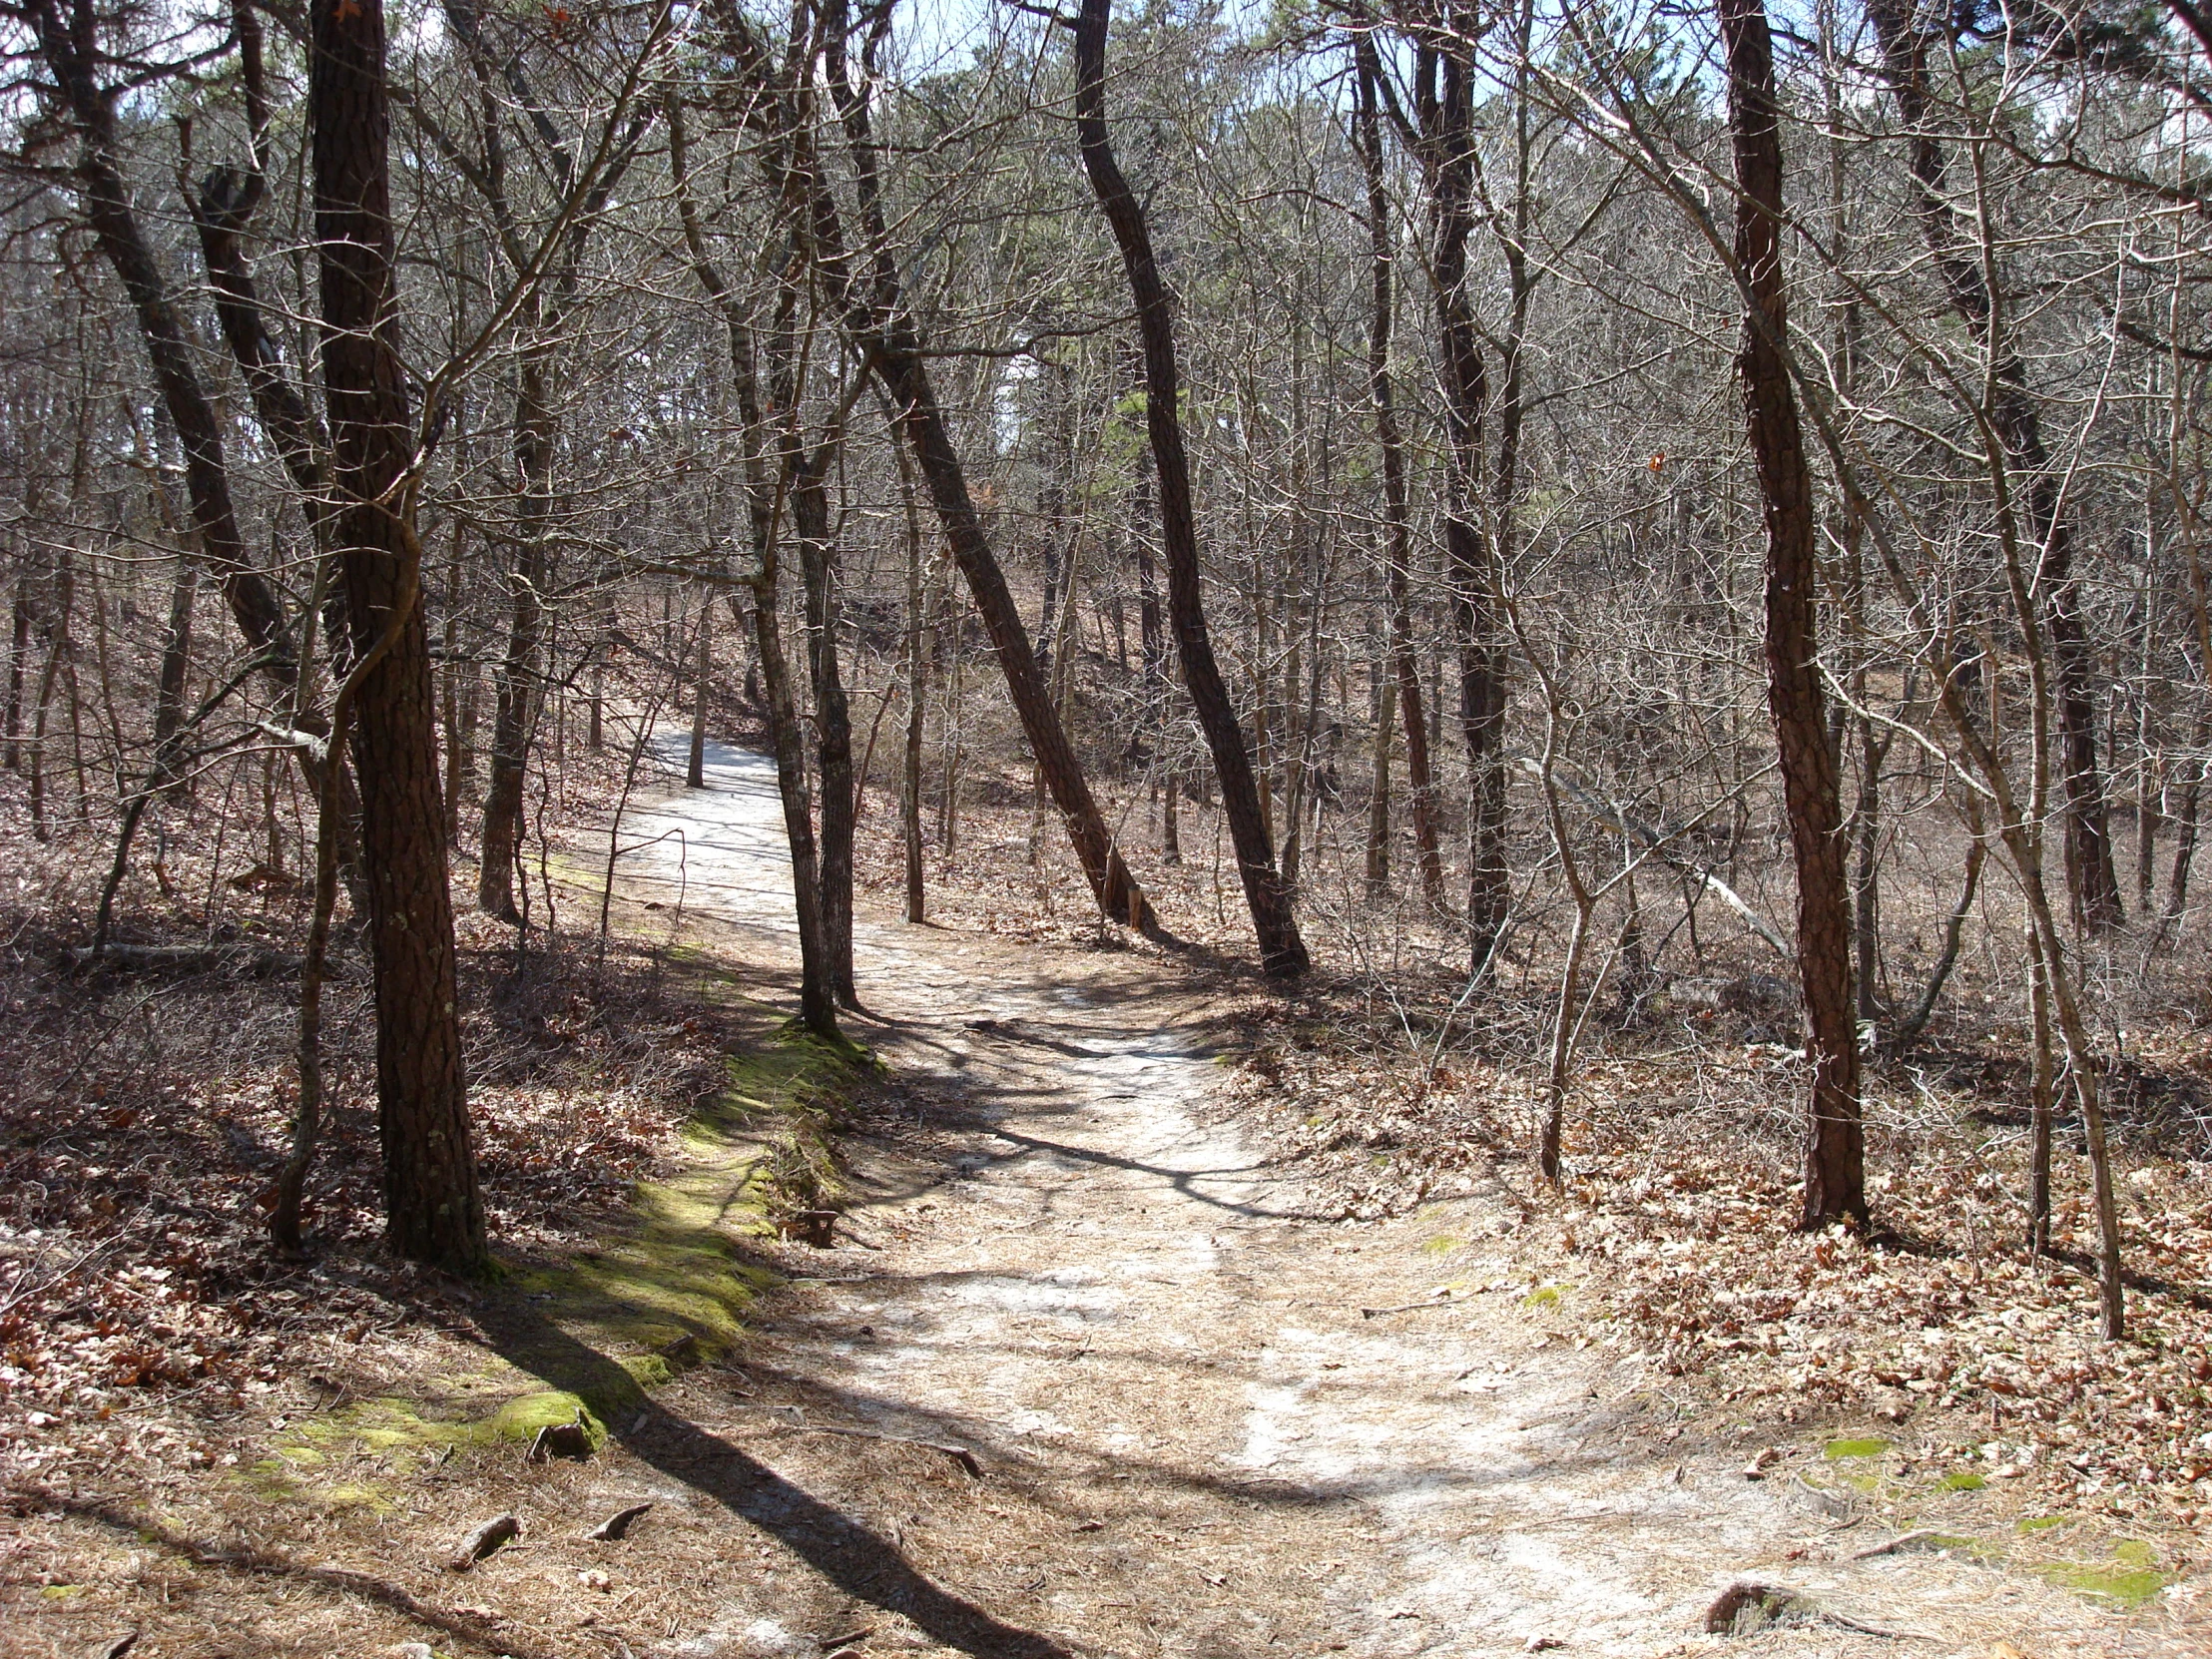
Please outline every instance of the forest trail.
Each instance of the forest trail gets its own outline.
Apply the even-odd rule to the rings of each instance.
[[[2161,1650],[2161,1638],[2035,1579],[1936,1552],[1853,1558],[1892,1533],[1820,1513],[1794,1477],[1803,1447],[1756,1482],[1742,1472],[1763,1440],[1662,1436],[1645,1407],[1666,1381],[1602,1346],[1578,1349],[1512,1291],[1370,1317],[1362,1311],[1428,1303],[1439,1281],[1480,1287],[1508,1268],[1497,1243],[1517,1212],[1501,1187],[1388,1225],[1350,1226],[1304,1214],[1296,1191],[1211,1103],[1213,993],[1144,957],[1035,947],[906,925],[863,904],[856,939],[859,986],[873,1016],[850,1025],[893,1066],[896,1121],[853,1142],[849,1226],[834,1250],[793,1253],[807,1274],[772,1297],[734,1368],[704,1368],[655,1397],[670,1419],[747,1450],[740,1471],[675,1479],[686,1456],[627,1441],[574,1476],[609,1501],[642,1488],[685,1518],[655,1546],[667,1571],[701,1571],[725,1600],[710,1627],[652,1632],[669,1655],[879,1653],[1491,1655],[1543,1649],[1634,1656],[1700,1649],[1708,1604],[1739,1577],[1789,1587],[1837,1618],[1728,1643],[1743,1652],[1986,1654],[2004,1640],[2031,1656]],[[738,949],[772,965],[793,955],[788,864],[771,763],[718,746],[706,788],[653,802],[624,822],[631,879],[682,885],[687,911],[710,911]],[[971,1448],[979,1480],[943,1452],[907,1440]]]

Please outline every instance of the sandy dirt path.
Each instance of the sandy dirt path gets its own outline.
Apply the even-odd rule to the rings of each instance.
[[[670,1655],[930,1651],[987,1653],[1484,1655],[1529,1651],[1637,1655],[1703,1650],[1705,1609],[1739,1577],[1788,1586],[1838,1618],[1726,1642],[1741,1652],[1988,1654],[2002,1640],[2029,1655],[2184,1650],[2031,1577],[1926,1551],[1854,1559],[1891,1535],[1874,1519],[1848,1524],[1810,1503],[1791,1470],[1820,1470],[1818,1445],[1797,1448],[1758,1482],[1741,1472],[1764,1440],[1666,1435],[1651,1405],[1664,1383],[1631,1355],[1576,1342],[1513,1290],[1442,1308],[1365,1316],[1507,1272],[1501,1237],[1516,1213],[1493,1189],[1382,1227],[1321,1220],[1214,1103],[1216,994],[1154,957],[1036,949],[908,925],[862,906],[856,969],[871,1017],[852,1022],[895,1071],[886,1111],[854,1144],[849,1243],[790,1258],[795,1273],[734,1370],[697,1374],[675,1389],[668,1410],[773,1470],[772,1493],[667,1477],[683,1457],[657,1453],[661,1496],[692,1509],[727,1599],[709,1627],[662,1633]],[[677,792],[627,820],[631,872],[713,915],[765,966],[791,964],[790,885],[772,768],[762,758],[718,747],[705,791]],[[837,1429],[971,1448],[980,1480],[940,1451]]]

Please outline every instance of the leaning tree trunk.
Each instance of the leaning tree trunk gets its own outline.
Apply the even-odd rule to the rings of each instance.
[[[1770,34],[1764,0],[1719,0],[1738,193],[1734,254],[1748,308],[1738,361],[1750,443],[1756,460],[1766,529],[1765,638],[1769,697],[1799,881],[1799,965],[1808,1019],[1813,1077],[1802,1224],[1807,1229],[1868,1220],[1859,1083],[1858,1033],[1852,994],[1852,916],[1837,761],[1829,736],[1817,652],[1815,503],[1787,356],[1787,290],[1780,247],[1784,171]]]
[[[850,340],[870,361],[894,407],[896,421],[931,499],[949,550],[969,589],[1036,764],[1057,809],[1102,915],[1153,936],[1162,933],[1156,915],[1113,840],[1056,709],[1022,621],[969,493],[964,471],[927,373],[923,340],[903,304],[896,264],[889,256],[865,80],[847,74],[840,36],[831,34],[829,51],[830,87],[840,112],[869,248],[864,270],[846,249],[835,198],[813,153],[812,134],[803,127],[790,135],[811,220],[812,254]],[[765,67],[767,60],[756,42],[749,44],[750,61]],[[881,33],[870,31],[868,50],[871,56]],[[888,8],[877,14],[886,29]]]
[[[1202,609],[1200,565],[1188,465],[1178,415],[1178,373],[1173,340],[1171,300],[1158,271],[1141,207],[1112,155],[1104,112],[1105,50],[1112,0],[1083,0],[1075,32],[1078,138],[1091,183],[1119,246],[1138,312],[1144,350],[1148,426],[1157,472],[1170,611],[1187,688],[1214,760],[1233,843],[1266,972],[1279,976],[1297,976],[1310,966],[1287,886],[1278,870],[1246,741],[1214,656]]]
[[[353,750],[361,793],[377,1029],[377,1078],[388,1239],[398,1254],[458,1272],[479,1273],[489,1262],[470,1134],[457,1016],[453,920],[447,879],[420,559],[411,517],[413,435],[398,351],[387,156],[389,115],[381,0],[314,0],[308,100],[321,301],[321,352],[332,445],[336,548],[342,566],[351,639],[358,658],[382,654],[355,687]]]
[[[29,13],[39,44],[82,143],[74,172],[87,221],[132,303],[162,399],[184,450],[186,486],[202,557],[221,580],[227,605],[266,677],[284,689],[294,682],[294,661],[276,592],[248,556],[231,492],[220,418],[204,388],[180,307],[141,230],[120,162],[114,92],[100,85],[84,33],[58,11],[56,0],[34,0]]]

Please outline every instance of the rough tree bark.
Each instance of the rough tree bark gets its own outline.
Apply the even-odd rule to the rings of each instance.
[[[1765,637],[1769,698],[1799,883],[1798,958],[1808,1021],[1813,1075],[1801,1226],[1868,1221],[1856,1014],[1852,994],[1852,915],[1837,760],[1828,734],[1824,689],[1818,666],[1816,509],[1787,355],[1787,290],[1781,244],[1784,170],[1771,40],[1764,0],[1719,0],[1737,188],[1734,256],[1749,303],[1738,361],[1749,438],[1760,482],[1766,534]]]
[[[1170,614],[1187,689],[1215,762],[1224,808],[1265,971],[1275,976],[1297,976],[1310,966],[1286,882],[1278,871],[1248,748],[1215,658],[1202,608],[1200,564],[1188,463],[1182,439],[1171,299],[1158,272],[1143,211],[1113,158],[1104,111],[1105,52],[1112,0],[1084,0],[1075,25],[1076,109],[1080,147],[1091,183],[1115,237],[1137,307],[1144,350],[1148,427],[1157,473]]]
[[[334,538],[343,574],[351,639],[358,660],[382,652],[355,687],[353,751],[361,792],[377,1028],[378,1105],[389,1243],[399,1254],[457,1272],[478,1273],[489,1264],[469,1126],[457,1017],[453,922],[446,867],[425,619],[420,601],[420,549],[412,525],[412,443],[408,388],[397,348],[387,154],[389,117],[381,0],[314,0],[308,102],[321,312],[321,350],[336,505]]]

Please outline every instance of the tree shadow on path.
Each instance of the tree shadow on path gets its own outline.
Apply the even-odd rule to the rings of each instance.
[[[497,1352],[522,1370],[600,1406],[616,1439],[641,1461],[723,1504],[728,1510],[776,1538],[846,1594],[906,1617],[938,1644],[984,1659],[1071,1659],[1070,1651],[1040,1633],[1009,1625],[929,1579],[886,1540],[754,1457],[646,1394],[622,1366],[534,1313],[511,1306],[483,1311],[482,1327]]]

